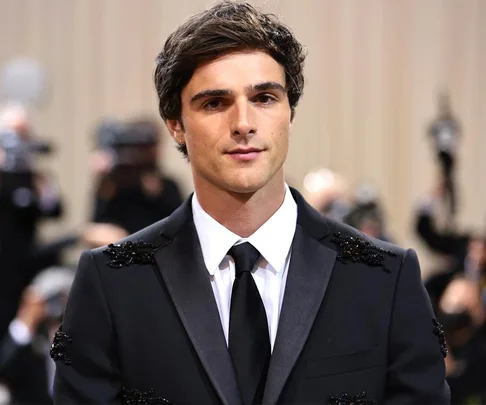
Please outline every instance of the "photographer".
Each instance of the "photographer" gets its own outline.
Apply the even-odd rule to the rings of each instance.
[[[483,302],[486,304],[486,242],[483,236],[475,235],[471,235],[468,242],[464,259],[456,264],[451,263],[450,267],[438,273],[433,275],[426,280],[425,285],[433,306],[436,308],[440,300],[451,281],[460,276],[477,285],[480,290]]]
[[[448,203],[449,209],[448,226],[454,227],[454,218],[457,211],[457,201],[456,188],[454,178],[454,170],[456,163],[456,159],[459,140],[461,136],[461,126],[459,122],[452,112],[448,93],[440,93],[438,99],[438,115],[430,125],[428,129],[428,135],[432,140],[439,165],[440,165],[442,176],[445,186],[445,192],[443,195],[444,200]]]
[[[351,211],[351,203],[349,197],[349,185],[347,180],[341,175],[326,168],[322,168],[307,173],[303,182],[303,191],[306,201],[315,209],[327,217],[337,221],[343,221],[343,218]]]
[[[357,229],[362,232],[375,238],[389,242],[392,242],[386,231],[384,210],[376,192],[374,188],[365,184],[363,184],[357,187],[353,204],[347,215],[343,218],[343,222]]]
[[[454,270],[463,266],[467,255],[469,244],[473,238],[470,233],[457,231],[440,225],[440,215],[444,197],[447,192],[445,181],[441,178],[435,187],[419,202],[415,220],[415,231],[422,241],[435,253],[440,254],[447,258],[449,263],[449,270]]]
[[[462,276],[458,276],[450,282],[440,300],[438,311],[438,317],[443,326],[449,349],[449,353],[445,360],[446,362],[447,379],[451,389],[451,403],[456,404],[474,403],[483,404],[486,400],[486,390],[484,382],[484,376],[486,372],[486,311],[481,296],[481,289],[476,283]]]
[[[89,225],[85,235],[85,241],[92,246],[100,246],[117,240],[171,214],[182,202],[182,197],[178,186],[173,180],[163,175],[158,165],[160,136],[158,125],[147,119],[141,119],[125,124],[115,121],[105,121],[98,127],[98,147],[93,156],[93,168],[97,178],[93,223]]]
[[[14,320],[10,322],[8,332],[0,343],[0,377],[6,385],[10,392],[12,403],[19,404],[46,404],[52,402],[52,382],[54,370],[54,364],[49,355],[49,349],[55,332],[59,326],[67,298],[74,276],[74,271],[67,268],[58,267],[47,269],[39,273],[23,293],[21,303]]]
[[[370,236],[386,241],[391,242],[385,230],[385,217],[382,205],[374,188],[366,184],[360,184],[352,194],[349,183],[345,178],[334,172],[326,168],[322,168],[318,170],[309,172],[305,177],[303,185],[304,189],[304,196],[307,202],[314,208],[327,217],[347,224]]]
[[[0,112],[0,338],[5,334],[9,323],[15,314],[22,291],[36,273],[47,264],[43,259],[37,256],[36,231],[40,222],[43,218],[55,218],[61,216],[61,203],[57,184],[45,174],[35,170],[34,164],[36,155],[50,153],[50,145],[37,140],[32,136],[25,110],[19,107],[7,107]]]

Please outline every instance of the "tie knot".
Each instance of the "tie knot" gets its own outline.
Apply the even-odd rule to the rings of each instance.
[[[229,250],[228,254],[234,259],[235,263],[236,274],[237,276],[243,272],[251,272],[256,263],[260,256],[259,251],[249,243],[247,242],[234,246]]]

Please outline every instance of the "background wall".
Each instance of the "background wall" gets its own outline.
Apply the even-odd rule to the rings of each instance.
[[[308,49],[305,95],[298,109],[287,170],[289,182],[299,188],[306,171],[321,166],[326,166],[348,176],[352,181],[371,180],[380,190],[387,207],[390,229],[402,245],[420,248],[410,231],[412,210],[419,196],[432,186],[436,168],[431,146],[425,137],[425,128],[436,111],[436,92],[443,87],[449,89],[454,109],[462,122],[464,133],[458,170],[461,202],[460,225],[465,228],[485,225],[486,189],[483,185],[486,168],[486,115],[484,109],[486,102],[486,1],[477,0],[252,0],[254,4],[281,16]],[[89,215],[91,177],[89,173],[87,157],[93,146],[92,131],[98,120],[107,114],[122,118],[143,114],[157,114],[157,104],[152,83],[154,59],[168,34],[190,14],[210,4],[207,0],[0,0],[0,65],[17,56],[33,57],[41,62],[49,74],[52,89],[48,103],[34,114],[35,128],[55,141],[58,151],[50,165],[59,177],[68,208],[66,219],[57,227],[69,229],[79,226]],[[186,193],[192,189],[189,167],[173,147],[167,147],[164,166],[183,183]]]

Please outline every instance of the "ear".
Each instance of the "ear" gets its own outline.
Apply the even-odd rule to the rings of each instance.
[[[177,143],[184,143],[184,133],[183,128],[179,120],[166,120],[166,125],[171,136]]]

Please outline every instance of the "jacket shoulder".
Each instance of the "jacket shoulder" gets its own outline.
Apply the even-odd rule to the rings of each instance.
[[[158,248],[164,241],[161,237],[161,232],[167,219],[165,218],[150,225],[136,232],[131,234],[124,238],[111,244],[106,245],[92,249],[90,251],[95,259],[102,257],[106,258],[106,252],[115,249],[125,249],[129,246],[149,247]]]

